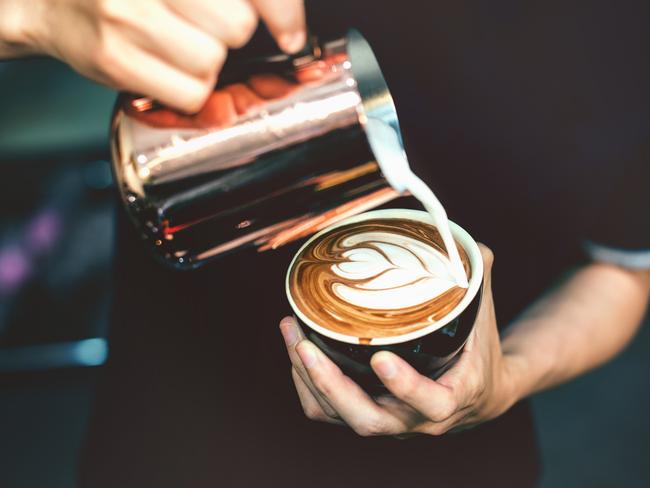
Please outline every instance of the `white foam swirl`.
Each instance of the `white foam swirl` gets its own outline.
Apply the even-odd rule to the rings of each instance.
[[[333,291],[341,299],[355,306],[373,309],[400,309],[419,305],[435,298],[456,285],[454,277],[450,273],[449,259],[433,247],[410,237],[386,232],[365,232],[346,237],[340,244],[345,248],[354,248],[343,252],[343,256],[348,260],[331,266],[332,272],[344,280],[361,282],[352,286],[341,282],[333,284]]]

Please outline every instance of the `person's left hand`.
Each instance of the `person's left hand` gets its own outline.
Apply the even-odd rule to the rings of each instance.
[[[371,366],[391,394],[372,398],[358,385],[348,377],[321,351],[306,338],[294,318],[285,316],[280,325],[292,365],[291,372],[305,415],[313,420],[348,425],[360,436],[418,434],[440,435],[452,430],[460,430],[493,418],[504,412],[517,400],[510,377],[508,359],[502,354],[491,288],[492,251],[481,245],[485,269],[481,304],[473,330],[457,363],[437,380],[422,376],[404,360],[387,351],[378,352],[371,358]]]

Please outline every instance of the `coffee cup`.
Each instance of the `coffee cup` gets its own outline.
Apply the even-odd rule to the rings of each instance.
[[[301,307],[292,292],[292,273],[303,256],[304,251],[333,233],[375,222],[382,222],[397,226],[411,222],[433,226],[433,220],[427,212],[407,209],[383,209],[364,213],[343,220],[314,235],[299,249],[288,268],[285,285],[287,297],[293,311],[307,338],[320,348],[344,373],[370,392],[380,392],[385,388],[370,366],[370,360],[373,354],[381,350],[391,351],[410,363],[419,373],[435,379],[451,367],[459,357],[473,327],[479,307],[483,274],[483,262],[479,247],[469,233],[453,222],[449,222],[450,229],[459,249],[465,258],[469,284],[458,301],[454,303],[452,308],[442,310],[442,315],[431,309],[431,320],[403,333],[380,334],[374,337],[367,337],[356,328],[338,324],[336,328],[324,318],[308,314]],[[302,284],[294,278],[294,290]],[[331,304],[322,303],[324,309]],[[415,290],[405,290],[405,294]]]

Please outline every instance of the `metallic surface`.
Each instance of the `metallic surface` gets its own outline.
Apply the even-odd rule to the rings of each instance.
[[[216,87],[202,110],[198,114],[184,115],[160,106],[146,98],[124,95],[118,101],[112,123],[112,143],[114,172],[124,204],[144,239],[149,240],[162,260],[178,268],[192,268],[225,253],[245,248],[272,249],[315,232],[343,218],[380,205],[398,196],[386,181],[368,144],[365,122],[369,116],[378,119],[399,131],[394,105],[373,54],[366,42],[355,30],[344,38],[321,44],[314,41],[307,54],[296,57],[278,56],[249,63]]]

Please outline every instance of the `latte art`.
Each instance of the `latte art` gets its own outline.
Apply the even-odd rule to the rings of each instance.
[[[289,281],[291,295],[297,307],[309,318],[320,325],[334,331],[363,338],[385,337],[404,334],[424,327],[443,317],[459,303],[468,289],[458,287],[449,270],[449,261],[441,236],[433,226],[414,220],[385,218],[369,220],[336,228],[312,242],[298,255],[290,272]],[[462,246],[457,246],[466,272],[470,274],[468,258]]]
[[[332,283],[332,290],[340,299],[355,306],[373,309],[402,309],[420,305],[433,299],[455,286],[453,278],[448,271],[448,258],[432,246],[410,237],[384,232],[364,232],[341,240],[341,247],[351,249],[340,254],[346,261],[332,265],[332,272],[346,281]]]

